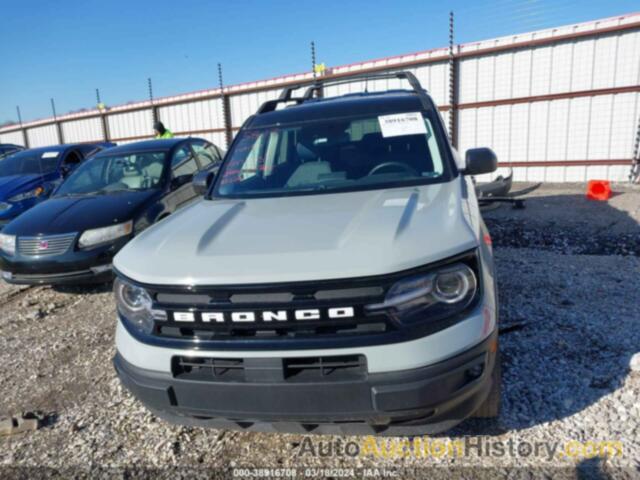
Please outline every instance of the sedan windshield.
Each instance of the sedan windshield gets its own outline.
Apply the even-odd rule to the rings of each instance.
[[[59,160],[60,152],[56,151],[40,151],[35,152],[31,151],[21,152],[10,155],[0,161],[0,176],[29,175],[35,174],[42,175],[55,171]]]
[[[217,181],[214,195],[224,197],[281,196],[290,194],[325,193],[381,188],[447,181],[450,171],[444,158],[440,133],[434,127],[435,121],[426,113],[411,112],[390,115],[316,121],[244,130],[240,133]]]
[[[120,155],[100,156],[92,158],[81,165],[65,180],[56,193],[56,196],[69,195],[100,194],[125,191],[137,191],[155,188],[159,186],[163,177],[166,152],[144,152]]]

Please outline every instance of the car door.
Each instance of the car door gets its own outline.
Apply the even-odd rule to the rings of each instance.
[[[68,176],[84,159],[83,155],[80,148],[75,148],[66,152],[61,160],[60,165],[60,172],[63,178]]]
[[[191,145],[200,166],[200,170],[211,170],[211,169],[219,166],[222,160],[222,155],[218,148],[214,145],[204,140],[193,140]]]
[[[43,199],[49,196],[64,180],[82,160],[82,156],[78,149],[70,149],[62,152],[59,160],[43,178],[45,186],[45,195],[42,195]],[[47,155],[51,157],[56,154],[53,152],[44,152],[43,157]]]
[[[172,156],[170,166],[171,170],[169,187],[170,191],[167,197],[166,201],[174,210],[183,206],[196,197],[196,192],[191,182],[194,174],[198,171],[199,167],[198,163],[194,154],[190,147],[188,142],[186,142],[176,149]]]
[[[91,157],[97,153],[105,149],[104,148],[104,147],[100,145],[92,144],[87,144],[79,147],[79,150],[82,155],[83,159],[83,161]]]

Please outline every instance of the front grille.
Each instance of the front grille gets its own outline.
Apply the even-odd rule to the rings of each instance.
[[[457,321],[455,316],[434,316],[412,325],[401,324],[392,311],[370,311],[365,306],[383,302],[388,289],[400,279],[455,261],[466,262],[478,273],[477,259],[474,252],[467,252],[435,264],[386,275],[371,277],[275,284],[180,287],[144,285],[153,300],[153,309],[166,312],[162,319],[156,319],[147,341],[160,345],[184,346],[197,342],[201,348],[234,348],[241,344],[243,348],[315,348],[318,344],[346,347],[365,340],[369,344],[404,341],[431,333],[447,327]]]
[[[383,300],[387,286],[378,284],[354,285],[352,281],[333,281],[310,285],[301,284],[282,287],[275,286],[212,288],[192,292],[154,291],[155,308],[168,312],[165,321],[156,321],[153,334],[165,338],[205,341],[228,340],[236,341],[297,339],[340,334],[341,336],[384,333],[395,327],[385,315],[366,315],[363,305]],[[295,318],[302,311],[317,313],[307,318]],[[335,312],[346,312],[350,315],[336,317]],[[232,315],[241,315],[240,321],[234,321]],[[216,315],[224,316],[223,322]]]
[[[18,237],[18,250],[20,254],[27,256],[46,256],[59,255],[68,251],[76,237],[76,233],[69,233],[67,234],[31,237]]]
[[[362,355],[344,355],[340,356],[299,357],[289,358],[250,358],[244,359],[177,356],[172,358],[172,372],[174,377],[185,380],[225,382],[251,382],[280,381],[294,383],[331,381],[345,381],[363,379],[367,376],[366,358]]]

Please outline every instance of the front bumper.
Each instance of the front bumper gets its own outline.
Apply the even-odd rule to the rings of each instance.
[[[448,429],[471,415],[486,399],[491,388],[491,373],[495,364],[497,345],[497,328],[486,339],[466,351],[431,365],[413,369],[378,373],[368,373],[361,378],[347,381],[331,381],[320,378],[316,381],[296,382],[248,374],[244,380],[225,381],[213,380],[185,380],[172,373],[152,371],[134,366],[117,353],[114,359],[115,368],[122,382],[142,403],[159,416],[174,423],[217,428],[287,431],[303,433],[415,434],[416,427],[420,427],[420,433],[434,433]],[[274,357],[251,359],[246,368],[266,371],[274,368]]]
[[[111,264],[102,264],[90,269],[57,273],[14,274],[8,271],[2,271],[2,279],[8,283],[22,285],[75,285],[87,283],[93,284],[109,282],[113,277],[112,268]]]
[[[25,256],[18,253],[12,256],[7,256],[4,252],[0,253],[0,270],[2,270],[2,277],[6,282],[14,284],[37,285],[41,284],[62,285],[74,285],[86,283],[101,283],[110,281],[113,277],[111,266],[113,258],[118,251],[127,243],[128,237],[114,243],[87,250],[79,250],[74,247],[64,254],[48,256]]]

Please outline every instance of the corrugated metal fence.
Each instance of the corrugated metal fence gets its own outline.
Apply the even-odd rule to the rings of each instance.
[[[323,75],[331,77],[400,69],[412,71],[433,96],[447,122],[453,111],[454,137],[460,152],[475,146],[490,146],[495,150],[502,165],[514,167],[515,180],[559,182],[584,180],[594,178],[626,181],[630,172],[640,109],[640,13],[592,22],[460,45],[454,49],[454,68],[450,73],[448,49],[442,48],[394,57],[329,68]],[[153,111],[177,135],[205,137],[224,148],[227,128],[232,135],[262,102],[277,97],[285,85],[312,82],[314,75],[310,72],[209,90],[51,118],[0,129],[0,143],[16,143],[33,147],[62,143],[99,141],[104,139],[124,143],[152,137]],[[364,90],[364,82],[329,87],[325,96]],[[403,86],[398,79],[369,81],[365,87],[370,91]],[[453,110],[448,87],[451,72],[455,74]],[[225,123],[222,101],[228,102],[230,124]]]

